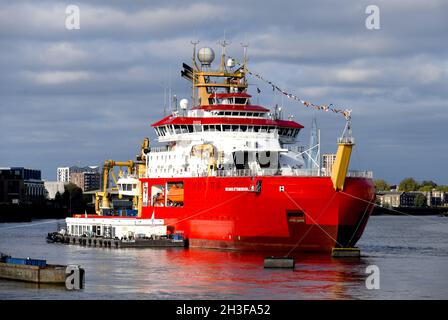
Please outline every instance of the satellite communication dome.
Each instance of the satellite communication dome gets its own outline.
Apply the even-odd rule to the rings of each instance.
[[[213,61],[215,57],[215,53],[214,53],[213,49],[212,49],[208,47],[204,47],[200,49],[199,50],[197,54],[198,59],[201,63],[203,65],[210,65]]]
[[[180,107],[182,110],[186,110],[188,107],[188,99],[184,99],[186,98],[182,99],[181,99],[179,103]]]
[[[230,59],[229,57],[226,63],[226,66],[231,68],[235,67],[235,65],[236,63],[234,58],[230,57]]]

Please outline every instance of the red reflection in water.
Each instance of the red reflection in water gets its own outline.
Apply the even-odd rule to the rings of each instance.
[[[151,264],[146,270],[148,282],[140,287],[139,292],[145,293],[164,292],[175,294],[180,298],[188,299],[194,297],[214,298],[214,296],[222,298],[269,299],[351,299],[350,290],[364,289],[365,273],[365,263],[361,260],[347,260],[333,259],[327,254],[314,255],[308,254],[296,254],[296,270],[278,269],[264,269],[263,264],[265,257],[273,254],[267,253],[234,252],[202,249],[186,249],[184,250],[168,250],[158,251]],[[139,266],[148,266],[148,260],[147,251],[136,251],[136,259]]]

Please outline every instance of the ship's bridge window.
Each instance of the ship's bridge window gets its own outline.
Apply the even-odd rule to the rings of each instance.
[[[245,105],[247,104],[247,98],[233,98],[235,99],[234,104]]]
[[[291,137],[296,138],[298,134],[300,131],[300,129],[294,128],[279,128],[279,135]]]
[[[131,191],[131,185],[129,184],[118,184],[118,186],[119,190],[124,191]]]
[[[159,136],[165,136],[166,134],[166,130],[165,126],[160,127],[156,128],[158,130]]]

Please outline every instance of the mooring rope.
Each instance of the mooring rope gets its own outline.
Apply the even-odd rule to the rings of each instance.
[[[437,221],[432,221],[423,217],[414,215],[408,214],[404,212],[391,208],[382,207],[382,206],[374,202],[363,199],[355,196],[351,194],[347,193],[343,191],[339,191],[339,193],[344,194],[351,197],[365,202],[373,205],[377,207],[381,208],[394,212],[407,216],[422,220],[426,222],[431,222],[437,224],[444,224]]]
[[[32,223],[34,224],[23,225],[7,227],[0,227],[0,230],[4,230],[20,228],[33,226],[45,224],[56,223],[56,221],[48,221],[49,222]]]
[[[293,248],[288,252],[287,256],[289,256],[300,244],[306,236],[310,232],[314,225],[312,225],[304,234],[299,240]],[[326,207],[322,210],[317,218],[318,220],[322,214],[326,211],[336,195],[336,193],[334,193],[332,197],[328,203],[327,203]],[[302,208],[301,210],[303,211]]]
[[[368,203],[361,218],[358,223],[357,226],[354,231],[348,243],[352,243],[350,242],[354,239],[352,238],[356,235],[356,231],[357,233],[359,227],[364,219],[365,216],[368,211],[368,207],[369,208],[371,204],[369,203]],[[372,199],[372,201],[374,197],[375,199],[375,195],[373,195]]]
[[[199,215],[211,210],[215,209],[218,207],[228,203],[244,195],[246,195],[246,193],[242,193],[238,195],[221,203],[212,207],[202,210],[192,215],[179,220],[174,223],[173,223],[169,225],[174,225],[186,220],[187,220]]]
[[[312,225],[292,249],[288,252],[287,256],[289,256],[298,246],[308,233],[311,231],[312,227],[316,226],[320,229],[332,240],[340,246],[342,247],[342,245],[328,233],[310,216],[305,212],[302,207],[298,205],[290,195],[285,191],[284,190],[285,195],[308,217],[309,217],[314,224]],[[317,218],[318,220],[322,214],[327,210],[330,204],[333,200],[336,194],[335,192],[324,210],[323,209]]]

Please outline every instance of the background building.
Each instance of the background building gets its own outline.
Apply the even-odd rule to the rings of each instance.
[[[58,181],[44,181],[44,185],[46,192],[47,199],[51,199],[49,200],[55,199],[56,193],[58,192],[62,195],[64,192],[64,182]]]
[[[39,203],[43,201],[45,196],[45,190],[44,183],[41,179],[41,171],[39,170],[19,167],[0,168],[0,202],[13,203],[27,202],[30,203]]]
[[[382,191],[377,193],[377,199],[380,203],[381,206],[392,207],[410,207],[419,206],[416,202],[416,197],[424,197],[426,206],[431,207],[448,206],[448,192],[439,191],[434,189],[434,190],[428,192],[420,191],[412,191],[408,192],[398,191]]]
[[[76,166],[72,166],[70,167],[69,168],[69,174],[74,173],[91,172],[95,173],[99,173],[100,171],[100,167],[98,166],[86,166],[82,167]]]
[[[25,187],[24,182],[20,174],[16,173],[17,172],[11,170],[11,168],[0,168],[0,203],[14,203],[18,204],[22,200],[25,198]]]
[[[75,184],[83,190],[83,192],[88,191],[99,190],[100,188],[100,180],[101,176],[100,173],[96,172],[74,172],[76,173],[71,173],[70,178],[70,182]]]
[[[319,169],[320,163],[320,138],[319,136],[320,132],[318,128],[317,123],[316,117],[313,117],[310,133],[310,137],[309,148],[307,152],[304,153],[307,155],[307,162],[306,160],[307,168],[310,169]]]
[[[81,187],[83,191],[96,190],[100,188],[96,181],[98,179],[97,174],[101,175],[101,168],[98,166],[86,166],[82,167],[78,166],[72,166],[68,167],[57,167],[57,181],[60,182],[67,183],[71,182]],[[87,173],[86,175],[82,175],[82,173]],[[83,189],[87,188],[86,190]]]
[[[67,183],[69,182],[70,174],[70,168],[68,167],[58,167],[57,170],[57,181],[60,182]]]
[[[322,157],[322,166],[325,174],[331,174],[334,163],[336,159],[336,154],[323,154]]]
[[[427,192],[423,192],[426,197],[428,206],[447,206],[448,204],[448,193],[438,190],[434,189],[432,190]]]
[[[381,192],[377,192],[377,200],[379,201],[381,206],[386,207],[400,207],[401,203],[401,197],[404,192],[392,191],[385,191]]]

